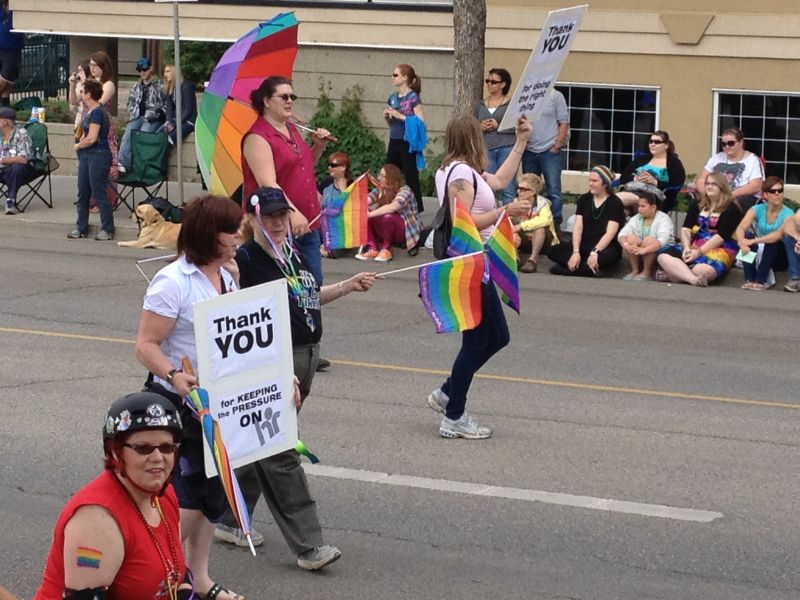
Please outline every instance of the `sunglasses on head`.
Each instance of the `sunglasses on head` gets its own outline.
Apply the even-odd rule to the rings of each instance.
[[[660,139],[655,138],[651,138],[648,143],[651,145],[655,145],[664,143],[664,141]]]
[[[486,78],[485,81],[486,84],[490,84],[494,85],[495,84],[499,84],[503,83],[502,80],[494,80]]]
[[[272,98],[273,97],[281,98],[284,102],[288,102],[289,100],[293,101],[297,101],[298,96],[292,93],[293,94],[282,93],[284,94],[273,94]]]
[[[732,147],[736,145],[737,141],[738,140],[731,140],[725,141],[723,140],[720,142],[722,147]]]
[[[157,445],[146,443],[125,443],[124,446],[129,448],[140,455],[151,455],[157,448],[161,454],[172,454],[176,452],[181,445],[178,443],[173,443],[164,443]]]
[[[767,190],[766,189],[766,193],[773,194],[780,194],[784,192],[784,188],[772,188]]]

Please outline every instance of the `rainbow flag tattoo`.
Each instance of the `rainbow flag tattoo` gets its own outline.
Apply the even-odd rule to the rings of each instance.
[[[504,215],[487,241],[486,246],[490,277],[500,290],[502,301],[520,314],[520,303],[519,284],[516,249],[513,242],[513,232],[510,220]]]
[[[449,256],[459,256],[483,250],[483,243],[476,226],[470,214],[459,200],[455,200],[455,212],[452,224],[450,243],[447,252]]]
[[[100,550],[88,547],[81,546],[77,548],[77,567],[83,567],[97,569],[99,568],[101,559],[103,554]]]
[[[369,201],[367,179],[367,173],[360,176],[345,190],[321,210],[321,223],[324,247],[328,250],[354,248],[368,243],[368,209]]]
[[[481,253],[439,261],[419,268],[419,283],[420,295],[424,306],[434,323],[437,333],[448,333],[473,329],[480,324],[482,317],[482,308],[481,287],[485,266],[484,255]]]

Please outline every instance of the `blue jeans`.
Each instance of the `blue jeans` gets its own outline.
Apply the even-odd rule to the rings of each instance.
[[[181,124],[182,140],[186,138],[190,134],[194,131],[195,127],[194,122],[186,121]],[[172,126],[172,130],[167,134],[170,140],[172,145],[176,144],[177,140],[177,129],[174,122],[171,122]],[[162,123],[157,129],[156,131],[159,132],[165,131],[166,123]]]
[[[750,282],[754,281],[761,284],[765,284],[767,280],[769,272],[772,268],[776,255],[778,251],[780,242],[776,242],[771,244],[763,244],[763,249],[761,259],[757,265],[755,260],[753,263],[748,263],[743,260],[741,262],[744,273],[744,280]]]
[[[0,182],[4,183],[7,187],[7,204],[15,204],[19,188],[26,183],[30,182],[35,176],[35,172],[32,166],[28,164],[13,163],[0,170]]]
[[[561,152],[555,153],[548,151],[537,153],[526,150],[522,158],[522,173],[533,173],[543,177],[546,185],[547,195],[552,204],[552,211],[555,223],[559,226],[562,222],[562,209],[563,203],[561,187],[561,173],[563,169],[563,156]]]
[[[796,253],[794,249],[795,243],[795,239],[788,235],[783,237],[783,242],[786,250],[790,279],[800,279],[800,254]]]
[[[90,198],[94,198],[100,210],[101,228],[112,235],[115,231],[113,210],[107,196],[107,191],[109,183],[109,170],[111,166],[111,150],[107,147],[98,147],[95,145],[78,151],[79,164],[78,169],[77,214],[76,229],[84,234],[88,232],[89,204]]]
[[[119,149],[119,162],[127,169],[132,169],[132,155],[131,140],[132,132],[138,130],[151,133],[157,131],[164,123],[159,121],[150,122],[145,120],[144,117],[138,117],[129,121],[127,125]]]
[[[490,358],[509,343],[510,336],[503,309],[494,284],[482,284],[482,309],[483,313],[481,322],[476,328],[462,332],[462,345],[452,367],[450,376],[440,388],[449,398],[446,409],[447,418],[457,420],[464,414],[468,391],[475,374]]]
[[[310,269],[320,287],[323,285],[322,263],[320,251],[321,239],[320,230],[312,230],[308,233],[294,239],[296,246]]]
[[[504,146],[488,150],[488,164],[486,170],[490,173],[496,173],[508,157],[513,149],[513,145],[508,146]],[[508,186],[502,190],[502,201],[504,205],[508,204],[516,197],[516,175],[513,176]]]

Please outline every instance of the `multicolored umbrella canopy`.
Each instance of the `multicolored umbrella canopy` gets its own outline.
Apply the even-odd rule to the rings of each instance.
[[[205,182],[212,193],[229,196],[234,194],[242,183],[241,152],[241,139],[254,123],[258,115],[250,106],[250,92],[259,86],[264,79],[270,76],[280,76],[291,78],[297,50],[298,21],[293,13],[282,13],[261,24],[243,36],[226,51],[212,73],[209,84],[201,98],[195,130],[195,141],[198,163]]]

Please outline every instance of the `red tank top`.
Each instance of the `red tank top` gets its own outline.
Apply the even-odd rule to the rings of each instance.
[[[273,154],[277,183],[283,190],[286,196],[309,221],[317,217],[321,211],[317,192],[314,168],[314,158],[311,150],[302,138],[294,125],[287,123],[290,139],[279,132],[264,118],[258,118],[243,140],[249,135],[259,135],[269,144]],[[243,197],[246,201],[258,186],[254,175],[242,151]],[[320,225],[319,219],[311,225],[311,229],[318,229]]]
[[[107,593],[108,600],[128,600],[135,598],[146,600],[168,600],[169,596],[162,560],[139,515],[122,487],[108,470],[77,492],[70,500],[60,514],[55,526],[53,538],[44,571],[42,583],[32,600],[61,600],[64,589],[64,528],[79,507],[90,505],[105,507],[116,521],[123,536],[125,556],[113,583]],[[179,515],[177,498],[171,484],[160,499],[162,510],[172,532],[172,539],[176,541],[181,582],[185,575],[185,567],[178,529]],[[169,538],[164,521],[158,527],[152,528],[164,552],[170,557]]]

